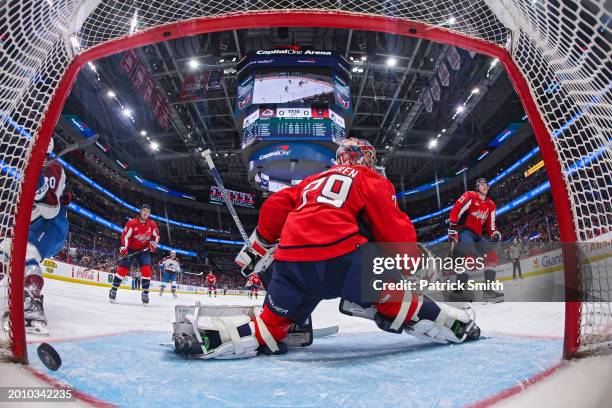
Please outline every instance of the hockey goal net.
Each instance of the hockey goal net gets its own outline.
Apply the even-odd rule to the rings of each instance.
[[[143,0],[7,0],[0,3],[0,237],[4,243],[0,274],[4,277],[0,291],[8,332],[2,335],[0,349],[16,360],[27,361],[23,319],[23,271],[29,221],[37,179],[51,135],[65,100],[79,71],[88,61],[142,45],[207,32],[274,26],[315,26],[377,31],[447,43],[498,58],[505,67],[528,114],[545,162],[564,242],[581,243],[600,238],[610,242],[612,154],[610,140],[612,134],[611,49],[610,11],[605,0],[580,1],[558,0],[430,0],[416,1],[342,0],[334,1],[312,0],[177,1]],[[575,248],[564,252],[565,262],[576,266],[565,270],[567,284],[580,290],[580,302],[566,302],[565,356],[570,357],[582,352],[597,352],[610,349],[612,316],[610,262],[605,258],[585,267],[585,257]]]

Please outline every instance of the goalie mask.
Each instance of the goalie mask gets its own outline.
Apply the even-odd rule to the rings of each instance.
[[[361,139],[353,138],[349,138],[342,141],[336,152],[336,158],[337,164],[360,166],[364,166],[372,168],[376,165],[376,150],[368,141]]]

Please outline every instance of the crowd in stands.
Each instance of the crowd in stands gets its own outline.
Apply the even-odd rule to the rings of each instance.
[[[243,288],[246,280],[233,260],[240,247],[236,245],[223,245],[207,243],[206,237],[241,240],[226,212],[220,210],[205,210],[156,202],[137,191],[130,190],[122,191],[116,180],[107,179],[105,184],[96,179],[100,184],[126,201],[137,206],[145,201],[153,207],[153,213],[159,215],[167,213],[169,217],[180,221],[217,228],[226,228],[235,232],[228,234],[207,232],[169,225],[158,221],[162,244],[197,252],[197,257],[179,256],[182,269],[187,272],[181,275],[180,284],[205,286],[204,280],[207,273],[212,270],[217,276],[219,288],[226,287],[230,289]],[[70,238],[64,250],[58,255],[59,259],[73,264],[113,272],[119,255],[119,233],[103,227],[80,215],[69,212]],[[518,207],[497,218],[497,224],[505,243],[516,239],[524,243],[539,243],[556,242],[560,240],[559,227],[550,192],[546,192],[537,198]],[[81,179],[67,171],[67,181],[75,203],[122,227],[135,213],[107,197]],[[490,193],[498,208],[546,181],[547,177],[544,167],[526,178],[523,172],[542,159],[537,155],[492,187]],[[440,216],[416,224],[419,242],[427,242],[446,235],[448,211]],[[436,196],[430,194],[420,201],[411,200],[403,203],[403,209],[412,219],[438,210]],[[491,179],[517,160],[534,147],[526,144],[489,172],[478,176]],[[453,204],[463,192],[463,182],[451,187],[445,186],[441,193],[442,208]],[[593,211],[598,214],[612,214],[609,202],[592,200]],[[154,280],[161,276],[156,264],[168,253],[159,249],[153,257]],[[257,221],[257,215],[242,217],[246,230],[253,230]],[[592,234],[603,233],[595,224],[610,225],[612,220],[600,220],[596,218],[593,222]],[[470,190],[476,175],[466,183]],[[137,274],[136,268],[131,274]],[[502,259],[508,255],[504,253]]]

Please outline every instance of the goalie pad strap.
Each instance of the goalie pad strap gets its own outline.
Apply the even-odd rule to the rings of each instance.
[[[279,351],[279,348],[274,337],[270,333],[266,325],[257,313],[255,318],[259,332],[260,337],[262,338],[266,345],[271,351],[275,353]]]
[[[418,296],[413,296],[412,292],[408,291],[404,291],[403,296],[402,302],[399,310],[397,314],[390,327],[392,330],[397,330],[403,325],[407,318],[411,318],[414,314],[419,304]]]
[[[228,322],[223,319],[218,317],[215,317],[211,319],[218,327],[223,327],[226,329],[229,336],[234,346],[235,354],[243,354],[245,351],[243,346],[240,341],[241,338],[238,332],[236,325],[232,322]]]

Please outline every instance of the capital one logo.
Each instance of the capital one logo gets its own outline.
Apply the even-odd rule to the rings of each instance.
[[[275,157],[289,156],[291,152],[288,145],[280,145],[278,146],[277,146],[270,152],[259,156],[259,160],[265,160],[270,158]]]

